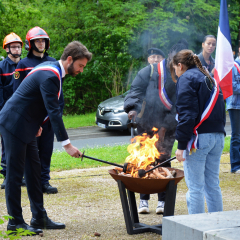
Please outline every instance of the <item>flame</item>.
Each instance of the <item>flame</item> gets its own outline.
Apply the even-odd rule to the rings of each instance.
[[[132,139],[132,143],[129,145],[127,149],[130,154],[126,159],[125,162],[130,163],[135,166],[131,171],[131,175],[134,177],[137,177],[137,170],[142,169],[146,169],[149,165],[154,164],[155,160],[159,158],[160,154],[155,145],[159,138],[158,134],[156,133],[152,137],[148,136],[145,132],[141,136],[137,136]],[[159,130],[153,126],[152,131],[156,132]]]

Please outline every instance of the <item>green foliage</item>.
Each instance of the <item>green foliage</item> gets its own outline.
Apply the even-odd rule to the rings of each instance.
[[[9,231],[0,232],[0,238],[3,239],[11,239],[9,240],[21,239],[21,236],[30,236],[34,233],[28,230],[25,230],[20,228],[15,231],[7,230]],[[10,219],[12,219],[12,217],[10,216],[3,216],[3,219],[0,218],[0,225],[4,223],[4,220],[6,220],[6,221]]]
[[[41,13],[41,9],[37,7],[37,2],[33,1],[21,0],[23,1],[15,0],[3,0],[1,1],[0,2],[0,11],[1,17],[0,21],[1,25],[0,32],[0,37],[1,43],[2,43],[5,36],[11,32],[14,32],[19,35],[22,39],[24,42],[26,34],[29,29],[37,25],[38,25],[39,21],[42,17]],[[6,52],[2,49],[0,47],[0,55],[2,55],[6,57]]]
[[[65,113],[82,113],[95,111],[99,103],[107,98],[121,94],[128,89],[137,72],[146,65],[146,52],[149,47],[159,47],[167,54],[171,46],[182,38],[187,39],[190,48],[198,54],[201,50],[201,43],[204,36],[210,34],[217,35],[220,5],[219,0],[176,0],[172,1],[166,0],[131,0],[127,1],[117,0],[52,0],[46,1],[30,0],[1,0],[0,5],[1,23],[0,36],[1,41],[8,32],[14,31],[24,39],[28,30],[37,25],[45,29],[48,33],[51,39],[49,54],[57,59],[61,57],[64,47],[73,40],[80,40],[93,54],[93,60],[86,65],[84,72],[76,77],[66,76],[63,88],[65,96]],[[228,8],[233,48],[237,47],[238,29],[240,19],[239,14],[240,5],[238,0],[228,0]],[[0,54],[7,55],[1,49]],[[27,56],[25,51],[23,56]]]

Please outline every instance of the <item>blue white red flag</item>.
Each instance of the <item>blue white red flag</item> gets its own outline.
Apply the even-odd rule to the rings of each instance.
[[[60,82],[60,88],[58,94],[58,100],[59,98],[61,93],[62,81],[62,73],[60,69],[60,68],[55,65],[39,65],[41,66],[37,66],[30,71],[32,72],[29,72],[27,76],[31,75],[32,74],[37,71],[41,70],[42,71],[50,71],[54,73],[58,78]],[[49,120],[49,116],[46,116],[42,124],[42,125],[48,121]]]
[[[232,83],[232,69],[234,65],[234,61],[232,49],[231,44],[230,30],[228,17],[227,4],[227,0],[221,0],[220,7],[220,13],[218,30],[217,41],[216,55],[215,64],[214,78],[219,82],[220,87],[221,87],[224,99],[225,99],[233,94]]]
[[[239,73],[240,75],[240,66],[235,60],[234,65]]]

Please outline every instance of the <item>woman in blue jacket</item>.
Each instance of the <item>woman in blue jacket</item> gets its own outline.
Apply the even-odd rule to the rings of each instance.
[[[205,205],[204,196],[207,202],[208,212],[222,211],[223,209],[221,189],[219,185],[219,170],[221,154],[224,146],[225,107],[223,97],[219,90],[218,84],[204,69],[198,57],[190,50],[182,50],[175,55],[171,63],[171,74],[174,81],[175,79],[175,72],[178,77],[176,88],[176,108],[178,115],[178,124],[176,130],[176,138],[178,141],[178,148],[176,152],[177,161],[184,161],[184,168],[185,178],[188,189],[186,196],[188,209],[189,214],[205,213]]]
[[[232,79],[233,95],[227,98],[226,101],[227,110],[228,110],[231,123],[232,132],[231,139],[230,148],[230,152],[231,172],[233,173],[240,174],[240,120],[239,122],[240,116],[240,61],[239,57],[235,59],[235,65],[232,70]]]

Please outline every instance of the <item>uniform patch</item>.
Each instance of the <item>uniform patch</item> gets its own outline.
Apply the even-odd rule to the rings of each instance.
[[[20,76],[20,74],[17,70],[14,74],[14,79],[18,79]]]

